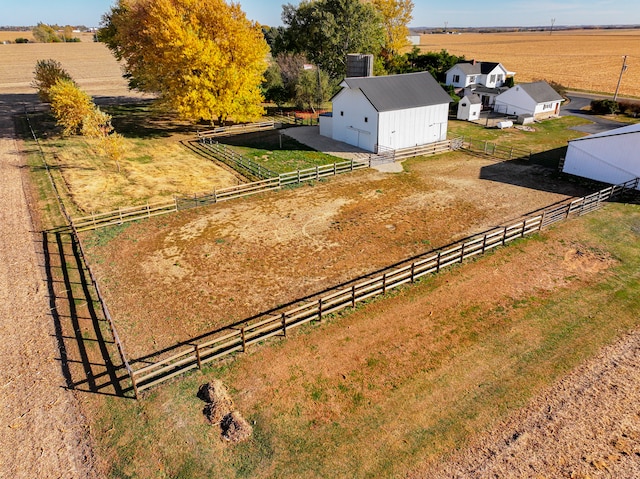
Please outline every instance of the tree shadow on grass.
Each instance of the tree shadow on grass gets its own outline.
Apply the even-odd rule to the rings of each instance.
[[[67,389],[121,397],[134,397],[128,374],[121,360],[107,322],[102,314],[96,294],[83,263],[77,242],[71,234],[64,232],[46,232],[42,232],[42,251],[50,308],[60,355],[59,358]]]

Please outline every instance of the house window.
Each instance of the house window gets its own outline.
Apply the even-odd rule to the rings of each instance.
[[[369,122],[368,121],[368,117],[365,117],[364,120],[365,123]]]
[[[497,78],[498,82],[502,82],[503,80],[503,75],[501,74],[499,74]]]
[[[453,78],[453,82],[455,83],[459,83],[460,79],[460,75],[454,75]]]
[[[551,103],[546,103],[545,105],[544,103],[543,109],[545,110],[549,110],[553,108],[553,104]]]
[[[340,113],[340,116],[344,116],[344,112],[342,110]]]
[[[494,83],[496,79],[496,75],[494,74],[490,76],[490,83]]]
[[[472,83],[474,83],[476,80],[476,76],[470,76],[469,78],[469,82]]]

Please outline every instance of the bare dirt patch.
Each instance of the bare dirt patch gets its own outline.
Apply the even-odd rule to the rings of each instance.
[[[134,357],[169,346],[371,272],[417,254],[442,246],[455,239],[476,233],[550,204],[585,192],[576,185],[563,183],[536,167],[515,163],[493,163],[487,160],[459,153],[408,162],[406,171],[395,175],[369,170],[335,178],[330,181],[228,203],[133,225],[105,246],[93,248],[94,262],[103,282],[107,299],[130,354]]]

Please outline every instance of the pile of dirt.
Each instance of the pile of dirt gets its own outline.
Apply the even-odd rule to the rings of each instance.
[[[219,425],[221,429],[221,437],[226,440],[235,443],[241,442],[248,439],[251,435],[253,431],[251,426],[246,419],[244,419],[240,413],[234,409],[234,404],[225,385],[218,378],[212,381],[201,385],[196,396],[207,403],[203,409],[203,413],[209,422],[213,425]]]
[[[226,440],[236,443],[247,440],[251,435],[253,431],[252,427],[247,420],[242,417],[238,411],[232,411],[224,417],[221,423],[222,433],[222,437]]]

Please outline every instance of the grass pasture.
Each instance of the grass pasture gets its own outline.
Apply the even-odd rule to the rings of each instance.
[[[436,34],[422,35],[420,49],[424,51],[439,51],[444,49],[452,54],[482,61],[502,63],[507,70],[515,72],[515,82],[529,82],[537,80],[554,81],[572,89],[614,95],[622,66],[623,56],[628,55],[627,63],[632,65],[623,76],[619,92],[620,96],[640,97],[640,69],[633,66],[640,57],[640,29],[633,30],[575,30],[548,32],[488,33],[463,33],[459,35],[440,35]]]
[[[640,208],[628,205],[611,205],[602,211],[558,227],[379,300],[363,305],[353,312],[308,328],[288,338],[260,348],[153,390],[139,403],[117,398],[86,398],[99,413],[93,417],[92,429],[107,474],[113,477],[178,477],[313,478],[336,477],[370,478],[405,477],[416,468],[426,478],[448,454],[526,403],[533,396],[622,333],[639,325],[639,249]],[[195,397],[199,384],[218,377],[229,386],[238,410],[253,423],[254,436],[245,443],[233,445],[220,440],[218,429],[207,424],[202,413],[203,403]]]
[[[102,230],[85,234],[98,275],[104,279],[103,290],[131,357],[141,357],[307,296],[466,236],[474,234],[548,205],[590,191],[582,186],[557,179],[536,166],[516,162],[500,163],[458,152],[431,157],[406,160],[403,173],[392,174],[363,170],[292,190],[284,190],[219,204],[214,207],[183,212],[130,225],[108,242],[101,242]]]

